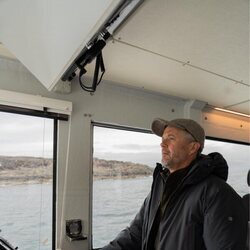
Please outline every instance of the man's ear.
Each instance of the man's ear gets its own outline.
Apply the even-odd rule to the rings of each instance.
[[[192,154],[196,154],[199,150],[201,146],[199,142],[193,141],[195,142],[191,142],[190,145],[190,152],[189,150],[190,156]]]

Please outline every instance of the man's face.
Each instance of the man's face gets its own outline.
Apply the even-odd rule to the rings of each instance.
[[[190,159],[190,151],[192,139],[182,130],[174,127],[170,127],[168,126],[164,131],[162,138],[161,148],[162,150],[162,164],[166,167],[172,172],[176,170],[188,166],[185,164],[188,164]]]

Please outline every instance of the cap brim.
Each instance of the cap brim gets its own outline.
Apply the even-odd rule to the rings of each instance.
[[[163,135],[165,128],[169,125],[169,121],[164,120],[159,118],[156,119],[152,122],[151,129],[153,133],[161,137]]]

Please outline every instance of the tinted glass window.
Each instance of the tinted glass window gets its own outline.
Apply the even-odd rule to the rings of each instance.
[[[160,162],[161,158],[161,153],[160,146],[161,138],[151,134],[132,131],[94,126],[94,135],[93,146],[94,150],[93,169],[93,224],[93,248],[98,248],[107,244],[110,240],[114,239],[117,234],[129,224],[136,214],[150,190],[152,179],[152,173],[156,162]],[[220,152],[224,157],[228,163],[229,169],[229,174],[228,183],[242,196],[249,192],[246,179],[250,163],[250,155],[249,146],[239,144],[210,140],[206,140],[203,153],[208,154],[212,152]]]
[[[94,126],[94,159],[93,176],[94,176],[93,185],[93,248],[102,247],[115,237],[119,231],[126,227],[136,214],[150,190],[153,168],[155,167],[156,161],[160,159],[160,138],[148,133],[134,132],[116,129],[105,128]]]
[[[0,201],[1,205],[0,212],[1,219],[0,228],[0,235],[9,241],[13,246],[23,250],[37,249],[42,250],[52,250],[52,164],[53,142],[53,120],[51,119],[5,113],[0,111]]]

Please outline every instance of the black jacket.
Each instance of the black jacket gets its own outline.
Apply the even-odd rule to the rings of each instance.
[[[241,198],[226,182],[228,171],[227,163],[219,153],[213,153],[206,156],[202,155],[194,162],[191,168],[173,193],[169,197],[159,229],[159,234],[160,238],[159,245],[159,250],[245,250],[246,246],[247,224],[246,212]],[[115,239],[102,249],[105,250],[153,250],[149,241],[152,227],[161,199],[163,190],[163,180],[161,176],[162,166],[158,163],[155,172],[151,192],[145,200],[139,212],[128,228],[124,229]]]

